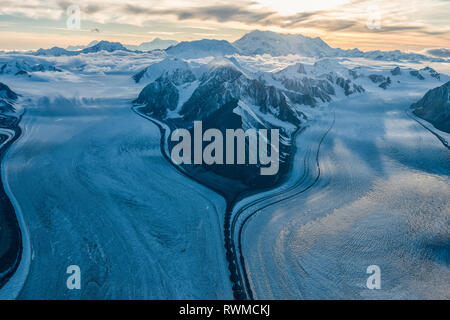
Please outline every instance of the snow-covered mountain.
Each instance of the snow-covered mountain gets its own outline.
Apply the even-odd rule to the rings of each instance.
[[[21,263],[30,264],[29,272],[9,280],[23,298],[218,298],[243,297],[245,278],[239,278],[238,270],[246,270],[254,298],[314,298],[379,298],[431,296],[439,298],[448,296],[448,287],[435,285],[449,273],[441,268],[448,204],[448,152],[437,138],[404,113],[406,107],[436,86],[413,106],[414,112],[443,130],[449,126],[450,79],[445,73],[449,66],[438,64],[391,62],[406,57],[403,53],[333,49],[317,38],[268,34],[274,43],[266,43],[265,32],[254,41],[248,37],[240,48],[227,42],[207,40],[180,43],[164,51],[136,52],[118,43],[97,43],[73,53],[61,48],[53,48],[32,53],[0,53],[0,122],[17,124],[19,117],[8,112],[25,109],[20,127],[23,133],[3,159],[2,168],[11,191],[23,210],[23,236],[31,236],[24,243]],[[195,183],[170,166],[170,157],[164,152],[172,146],[169,140],[161,146],[161,136],[157,126],[148,124],[149,116],[162,128],[161,121],[170,129],[181,127],[192,130],[193,121],[202,120],[203,129],[280,129],[280,171],[276,176],[262,177],[258,165],[196,165],[177,168],[195,179]],[[66,266],[72,243],[82,243],[88,250],[76,250],[74,260],[84,267],[83,279],[94,279],[100,285],[84,290],[67,291],[65,286],[55,286]],[[365,290],[365,268],[372,263],[391,266],[395,274],[385,273],[387,281],[396,282],[395,289]],[[416,265],[424,265],[443,272],[432,273],[417,271]],[[322,276],[338,270],[339,279]],[[375,246],[373,240],[381,233],[384,240]],[[396,281],[412,271],[414,275],[403,281]],[[243,247],[239,248],[237,237],[242,237]],[[52,226],[65,229],[53,233]],[[349,268],[341,272],[343,260]],[[49,254],[48,243],[56,244]],[[6,137],[12,130],[4,126]],[[219,193],[199,186],[199,182]],[[367,261],[369,250],[374,261]]]
[[[241,53],[246,55],[267,54],[274,56],[283,56],[291,54],[301,55],[309,57],[319,57],[334,56],[336,51],[319,38],[312,38],[297,34],[281,34],[269,31],[260,31],[256,30],[245,35],[241,38],[232,44],[239,49]]]
[[[124,45],[118,42],[100,41],[93,41],[86,47],[82,46],[70,47],[71,50],[55,47],[48,49],[41,49],[30,53],[34,55],[47,56],[67,56],[104,51],[111,52],[120,50],[127,51],[141,52],[155,50],[164,50],[169,55],[186,59],[232,55],[237,54],[250,56],[267,54],[275,57],[293,55],[316,58],[335,57],[363,58],[381,61],[421,61],[444,62],[448,60],[416,53],[406,53],[398,50],[390,51],[382,51],[378,50],[365,52],[355,49],[347,50],[331,47],[319,37],[313,38],[298,34],[282,34],[269,31],[260,31],[256,30],[249,33],[233,43],[223,40],[202,39],[202,40],[177,42],[173,40],[162,40],[157,38],[152,41],[142,43],[138,45]]]
[[[412,61],[430,61],[441,62],[445,59],[431,57],[416,53],[406,53],[398,50],[390,51],[380,51],[380,50],[364,52],[357,49],[346,50],[338,48],[332,48],[319,37],[314,38],[305,36],[300,34],[282,34],[269,31],[261,31],[257,30],[249,33],[233,43],[234,46],[240,50],[241,54],[248,55],[257,55],[268,54],[272,56],[285,56],[290,54],[316,58],[329,57],[340,57],[365,58],[374,60],[395,61],[405,60]]]
[[[80,45],[72,46],[74,45],[69,45],[66,49],[70,51],[78,51],[86,48],[89,47],[93,46],[99,43],[99,41],[97,40],[93,40],[87,45]]]
[[[399,61],[403,60],[408,61],[424,61],[441,62],[445,60],[439,58],[435,58],[416,53],[409,53],[403,52],[399,50],[389,51],[383,51],[377,50],[373,51],[363,52],[357,49],[352,50],[348,50],[336,49],[336,56],[357,58],[358,57],[375,60],[384,61]]]
[[[79,53],[90,53],[103,51],[110,52],[119,51],[117,50],[126,51],[130,51],[130,50],[123,46],[121,43],[117,42],[111,42],[102,40],[94,46],[88,47],[80,51],[82,52]]]
[[[61,72],[62,70],[54,66],[54,64],[43,59],[39,59],[25,56],[15,58],[11,58],[6,61],[0,61],[0,75],[5,74],[9,74],[18,76],[22,76],[31,77],[31,73],[36,72],[43,72],[47,71],[54,72]]]
[[[282,167],[288,162],[293,135],[299,129],[305,126],[309,115],[314,113],[317,106],[351,95],[365,93],[364,88],[353,81],[350,70],[337,62],[327,59],[321,60],[312,65],[297,63],[277,72],[250,72],[234,58],[218,57],[211,61],[202,63],[176,58],[169,57],[146,68],[134,76],[136,82],[150,82],[143,89],[134,102],[141,112],[170,124],[174,127],[191,128],[194,121],[202,120],[204,128],[216,128],[221,130],[242,128],[246,130],[250,128],[276,128],[280,130],[280,156]],[[242,168],[216,168],[211,169],[220,175],[251,185],[258,176],[252,168]]]
[[[423,98],[411,106],[415,115],[433,124],[437,129],[450,133],[450,81],[439,87],[433,89],[427,92]]]
[[[217,57],[213,59],[186,59],[169,57],[147,67],[133,77],[137,83],[146,84],[134,102],[139,112],[163,122],[171,129],[184,128],[192,131],[193,121],[202,121],[203,129],[215,128],[224,133],[226,129],[275,128],[280,130],[280,175],[262,181],[257,166],[186,165],[182,168],[191,175],[214,189],[222,190],[232,198],[241,191],[254,187],[260,188],[270,186],[278,182],[292,160],[294,135],[298,130],[313,126],[320,118],[319,114],[330,112],[326,106],[330,103],[346,105],[346,103],[360,103],[363,109],[365,98],[387,94],[384,90],[404,92],[406,86],[422,88],[438,82],[443,77],[430,67],[418,70],[407,68],[403,65],[396,67],[391,64],[381,67],[377,64],[356,65],[348,59],[330,58],[302,60],[310,62],[297,62],[300,59],[259,57],[245,57],[236,54],[231,57]],[[297,61],[282,68],[276,68],[271,71],[257,67],[272,62],[277,66],[283,61]],[[174,145],[168,140],[168,150]],[[256,67],[248,68],[253,62]],[[351,121],[359,122],[357,118]]]
[[[143,42],[138,45],[127,44],[123,44],[124,47],[130,50],[135,51],[143,51],[162,50],[166,49],[171,46],[175,45],[179,42],[175,40],[167,40],[156,38],[151,41]],[[66,50],[71,51],[78,51],[94,46],[100,42],[96,40],[92,40],[88,45],[79,45],[75,46],[71,45],[66,48]]]
[[[132,51],[127,48],[119,42],[111,42],[103,40],[102,41],[91,44],[86,47],[82,48],[81,50],[73,51],[58,47],[53,47],[49,49],[39,49],[34,52],[30,53],[37,56],[73,56],[83,53],[94,53],[103,51],[110,52],[119,51],[119,50],[128,52]]]
[[[385,90],[393,86],[397,87],[401,87],[405,82],[412,82],[416,81],[421,82],[425,82],[438,83],[448,78],[448,76],[440,74],[430,67],[426,67],[419,70],[411,68],[401,68],[397,66],[388,72],[384,71],[375,71],[371,70],[370,72],[364,71],[364,68],[355,68],[354,73],[355,77],[362,77],[366,76],[372,83]]]
[[[411,77],[415,78],[421,81],[423,81],[427,79],[432,80],[430,79],[441,80],[441,75],[433,69],[432,68],[427,66],[427,67],[423,68],[419,70],[411,68],[405,68],[403,69],[399,67],[396,67],[390,71],[392,76],[395,77],[401,78],[402,76]]]
[[[303,105],[315,106],[323,102],[328,102],[332,100],[331,96],[347,96],[353,93],[359,93],[364,92],[364,88],[352,81],[353,74],[351,70],[341,65],[338,61],[327,59],[318,60],[314,65],[298,63],[287,67],[282,70],[275,72],[251,72],[239,63],[235,57],[217,58],[209,63],[199,63],[170,56],[159,62],[153,64],[145,68],[132,77],[138,83],[143,81],[151,83],[160,77],[183,78],[193,81],[205,76],[204,74],[211,69],[211,66],[224,65],[232,69],[238,70],[241,74],[250,79],[255,79],[263,82],[267,85],[271,85],[283,91],[284,96],[291,97],[295,100],[296,94],[301,94],[307,97],[301,101]]]
[[[235,54],[239,53],[238,49],[231,44],[227,41],[223,40],[216,40],[204,39],[202,40],[181,42],[174,46],[169,47],[166,51],[169,55],[180,57],[187,59],[194,58],[198,58],[210,56],[222,56]]]
[[[267,83],[260,79],[251,78],[233,64],[227,60],[217,60],[202,67],[191,67],[185,62],[179,60],[175,61],[166,59],[152,69],[156,77],[156,70],[172,62],[178,62],[169,71],[165,71],[162,75],[144,88],[135,102],[139,104],[146,104],[146,112],[163,119],[167,117],[182,118],[185,123],[209,117],[223,107],[228,106],[230,112],[242,102],[247,105],[253,105],[254,112],[269,115],[283,121],[297,124],[304,117],[297,110],[294,105],[300,102],[308,103],[309,98],[300,94],[295,95],[296,102],[290,101],[281,89]],[[186,97],[186,89],[190,95]],[[177,110],[176,115],[172,111]],[[255,121],[257,117],[253,114]]]
[[[306,121],[306,117],[301,107],[314,102],[309,96],[293,92],[287,94],[287,90],[272,85],[261,79],[251,77],[229,60],[219,58],[204,66],[180,64],[180,68],[175,68],[165,72],[141,91],[134,103],[138,107],[139,111],[169,124],[172,128],[179,127],[191,130],[194,121],[202,121],[204,129],[213,128],[220,130],[225,135],[226,129],[275,128],[280,129],[280,170],[285,170],[284,166],[287,162],[292,146],[292,134]],[[235,180],[234,184],[243,184],[247,186],[262,184],[258,165],[248,166],[214,166],[206,169],[228,179]],[[279,176],[265,177],[266,183],[273,183]],[[236,186],[232,192],[236,192],[241,188]]]
[[[361,93],[365,91],[363,87],[353,82],[351,76],[351,71],[337,62],[329,59],[318,60],[314,65],[310,65],[299,63],[290,66],[273,74],[272,78],[280,83],[288,90],[295,92],[300,92],[308,95],[320,102],[331,102],[333,96],[339,95],[339,90],[346,96],[356,93]]]
[[[210,127],[222,129],[227,128],[279,128],[282,132],[284,152],[289,148],[293,132],[304,125],[316,107],[352,96],[363,94],[367,91],[381,94],[381,90],[399,89],[406,85],[438,83],[447,76],[441,75],[429,66],[418,70],[404,67],[384,68],[361,66],[350,68],[335,58],[326,58],[318,60],[314,63],[295,63],[275,72],[257,71],[248,71],[240,56],[224,57],[217,57],[212,60],[194,60],[175,58],[170,56],[145,68],[132,77],[138,83],[148,83],[142,90],[134,102],[143,113],[176,126],[189,127],[194,121],[201,120]]]
[[[171,57],[168,57],[159,62],[153,64],[143,69],[132,77],[137,84],[142,81],[149,82],[153,82],[158,78],[164,73],[172,73],[176,72],[181,73],[189,69],[190,67],[188,62],[182,59],[175,58]]]
[[[259,108],[258,112],[268,113],[282,121],[287,121],[295,124],[300,118],[296,116],[297,106],[303,106],[314,107],[341,97],[365,92],[363,86],[354,81],[354,72],[336,61],[327,59],[321,60],[312,65],[299,63],[289,66],[277,72],[250,72],[243,67],[233,58],[218,58],[208,63],[203,64],[195,63],[182,59],[169,57],[145,68],[133,76],[136,82],[149,82],[135,102],[139,104],[146,104],[148,112],[162,119],[176,115],[172,111],[177,110],[176,117],[182,117],[187,121],[208,116],[219,109],[221,105],[226,105],[232,100],[242,100],[248,105]],[[181,104],[179,96],[185,97]],[[270,107],[267,101],[275,102]],[[288,110],[284,110],[286,104]]]
[[[313,107],[352,95],[364,93],[368,89],[372,90],[388,89],[392,86],[400,86],[405,82],[440,81],[441,75],[429,66],[420,70],[398,67],[380,70],[367,67],[348,68],[337,60],[327,58],[319,60],[313,64],[297,63],[275,72],[250,72],[233,57],[227,58],[219,57],[207,63],[200,63],[169,56],[161,61],[148,66],[132,77],[138,83],[144,82],[148,83],[135,102],[146,106],[146,112],[161,119],[172,118],[182,118],[186,121],[206,118],[234,99],[252,107],[256,113],[269,114],[278,120],[297,125],[300,118],[295,112],[305,107]],[[257,123],[256,116],[252,114],[254,120],[243,119],[250,123]],[[272,100],[273,104],[267,105]]]

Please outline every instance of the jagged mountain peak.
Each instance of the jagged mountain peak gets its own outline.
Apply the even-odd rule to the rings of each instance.
[[[208,65],[209,69],[204,75],[202,79],[212,78],[212,77],[220,81],[234,81],[244,73],[236,67],[234,64],[228,61],[223,60]]]
[[[5,84],[0,82],[0,112],[3,113],[15,112],[14,103],[18,98],[18,94],[17,94],[13,91]]]
[[[275,76],[282,76],[292,78],[317,77],[332,74],[339,75],[347,77],[349,74],[349,69],[342,65],[335,59],[326,58],[316,61],[313,65],[302,63],[297,63],[289,66],[275,73]]]
[[[30,73],[37,72],[43,72],[47,71],[54,72],[61,72],[62,70],[54,66],[54,64],[43,59],[29,56],[25,56],[21,57],[16,57],[4,62],[0,62],[0,74],[10,74],[18,76],[26,76],[31,77]]]
[[[291,34],[279,33],[267,31],[256,30],[246,34],[241,38],[234,42],[233,45],[240,50],[241,54],[248,55],[260,55],[267,54],[274,56],[300,55],[302,56],[319,58],[326,57],[362,57],[375,60],[398,61],[406,60],[409,61],[425,61],[444,62],[445,59],[427,57],[423,54],[403,52],[399,50],[385,51],[376,50],[374,51],[363,52],[358,49],[345,50],[331,47],[319,37],[310,37],[300,34]]]
[[[49,49],[43,49],[41,48],[37,50],[34,54],[38,56],[58,56],[69,55],[73,55],[76,53],[66,50],[66,49],[55,46]]]
[[[200,78],[206,74],[216,72],[226,72],[227,68],[235,70],[239,72],[244,73],[236,59],[223,57],[216,57],[207,63],[205,64],[199,64],[195,62],[172,56],[169,56],[164,59],[145,68],[133,76],[133,79],[138,83],[142,81],[151,82],[164,75],[169,77],[176,73],[181,77],[182,73],[195,75],[195,78]]]
[[[129,49],[132,50],[145,51],[160,50],[164,50],[178,43],[178,41],[174,40],[165,40],[158,38],[154,38],[152,41],[144,42],[138,45],[131,45],[125,44],[124,46]]]

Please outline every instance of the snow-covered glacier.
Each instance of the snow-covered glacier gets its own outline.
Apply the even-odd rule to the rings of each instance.
[[[3,165],[9,187],[20,207],[29,237],[29,256],[23,255],[22,262],[30,268],[25,276],[11,278],[10,282],[16,282],[4,288],[21,299],[167,299],[232,298],[232,292],[227,273],[221,227],[225,203],[218,195],[179,174],[160,154],[160,133],[156,126],[135,114],[126,95],[134,92],[127,87],[133,82],[128,76],[116,82],[116,90],[120,88],[126,97],[100,98],[108,95],[109,86],[100,78],[92,80],[83,90],[83,97],[67,97],[66,91],[47,90],[48,83],[34,83],[30,88],[17,82],[15,86],[22,96],[30,96],[30,100],[22,100],[26,110],[21,122],[22,136],[10,149]],[[66,268],[71,265],[79,265],[82,272],[82,290],[69,291],[66,286]],[[50,97],[38,97],[33,91],[49,93]],[[60,88],[67,89],[71,83],[60,83]]]
[[[14,100],[4,98],[1,105],[1,119],[13,113],[20,117],[18,138],[4,150],[1,173],[3,186],[14,209],[22,240],[19,264],[10,266],[16,270],[0,289],[0,298],[42,299],[448,299],[450,218],[450,156],[448,132],[441,131],[419,115],[432,114],[431,120],[440,119],[442,107],[448,108],[448,62],[417,54],[333,49],[320,39],[254,31],[233,43],[217,40],[182,42],[165,50],[139,52],[105,41],[78,51],[54,48],[31,53],[0,53],[0,81],[17,94]],[[169,131],[202,119],[214,128],[280,128],[283,169],[273,180],[261,182],[249,168],[216,169],[180,167],[171,162],[166,151]],[[80,291],[66,288],[67,266],[79,265],[82,277]],[[368,267],[375,265],[381,269],[381,290],[367,289]],[[440,106],[422,113],[414,111],[436,105],[433,96]],[[262,48],[260,43],[276,41],[281,44]],[[0,134],[8,136],[8,128],[3,126]],[[0,87],[2,97],[10,92]]]

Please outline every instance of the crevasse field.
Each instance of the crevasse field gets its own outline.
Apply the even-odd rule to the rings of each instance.
[[[2,74],[0,80],[22,96],[16,107],[23,115],[20,125],[24,132],[8,151],[2,162],[3,181],[15,207],[22,230],[24,250],[18,271],[0,291],[1,298],[43,299],[232,299],[233,294],[223,240],[225,201],[220,195],[181,174],[162,156],[160,148],[161,137],[158,127],[134,112],[131,103],[147,83],[135,83],[131,77],[141,69],[161,60],[160,56],[103,52],[74,57],[56,57],[40,58],[62,67],[62,73],[37,72],[30,78]],[[309,118],[303,131],[295,137],[296,150],[291,171],[284,184],[240,201],[233,210],[234,215],[241,210],[233,237],[241,245],[239,253],[254,299],[393,299],[450,298],[449,282],[450,149],[416,121],[420,121],[446,139],[450,137],[406,111],[430,89],[443,83],[429,78],[421,82],[404,76],[401,81],[387,90],[362,82],[366,92],[350,96],[338,95],[334,101],[312,108],[304,106],[302,110]],[[307,58],[291,56],[282,57],[234,57],[250,74],[255,71],[276,72]],[[388,71],[398,64],[407,69],[411,64],[355,59],[347,59],[341,63],[346,66],[359,66],[380,72]],[[83,285],[81,290],[67,290],[65,282],[67,265],[77,264],[82,268]],[[381,268],[382,290],[368,290],[366,267],[377,264]],[[446,78],[447,65],[436,63],[432,66]],[[199,59],[195,63],[210,63]],[[414,63],[414,68],[426,66]]]

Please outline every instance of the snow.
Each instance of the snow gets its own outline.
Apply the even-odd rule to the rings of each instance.
[[[71,56],[53,48],[47,57],[15,53],[0,54],[0,64],[7,64],[0,80],[23,97],[17,110],[27,110],[21,123],[23,134],[11,147],[3,160],[2,171],[3,184],[15,208],[23,232],[24,254],[18,270],[8,284],[0,290],[0,298],[78,299],[83,298],[227,299],[233,297],[223,241],[225,201],[219,195],[180,174],[160,153],[160,132],[152,122],[134,113],[130,105],[145,85],[167,72],[178,69],[194,71],[197,77],[214,67],[232,65],[250,79],[262,79],[278,88],[283,86],[273,75],[279,73],[291,79],[307,77],[317,79],[330,74],[342,76],[363,87],[366,91],[346,97],[340,88],[331,105],[319,104],[314,108],[304,105],[292,106],[309,117],[296,137],[292,172],[284,183],[276,188],[243,199],[232,209],[239,229],[233,236],[236,242],[241,237],[246,269],[254,296],[262,299],[377,298],[449,298],[448,279],[448,228],[450,207],[449,150],[418,122],[450,141],[449,135],[404,111],[427,91],[449,80],[447,64],[422,60],[412,54],[409,61],[391,61],[403,57],[397,52],[385,53],[386,60],[376,59],[379,52],[362,55],[357,50],[347,57],[321,58],[331,49],[318,39],[285,36],[289,43],[277,47],[283,55],[272,56],[266,53],[242,55],[229,43],[201,42],[183,43],[167,52],[138,53],[125,51],[118,45],[101,44],[97,49]],[[270,114],[264,114],[248,101],[240,100],[234,112],[245,116],[246,123],[270,124],[291,131],[296,128]],[[66,267],[72,264],[80,265],[82,272],[82,291],[68,291],[65,285]],[[199,85],[199,80],[177,85],[179,99],[177,107],[167,115],[171,118],[179,117],[180,109]],[[382,273],[382,291],[370,291],[365,288],[366,267],[373,264],[380,265]],[[440,81],[422,70],[423,81],[409,73],[429,66],[442,73]],[[373,74],[391,78],[391,85],[385,90],[368,78]],[[303,53],[291,50],[299,43],[313,43]],[[144,82],[136,83],[131,77],[145,68]],[[240,50],[254,50],[253,43],[240,44]],[[22,67],[31,77],[15,76]],[[390,71],[399,66],[402,74],[394,77]],[[305,67],[306,75],[297,73],[300,63]],[[348,70],[355,70],[359,76],[353,80]],[[44,71],[32,68],[37,65],[45,66]]]
[[[144,81],[150,83],[154,81],[161,76],[164,72],[170,73],[176,70],[185,70],[189,69],[189,63],[183,59],[171,58],[167,58],[156,63],[152,63],[151,65],[146,68],[142,70],[143,74],[139,79],[138,82]]]
[[[256,30],[245,35],[240,39],[233,43],[236,47],[240,49],[243,54],[247,55],[251,55],[267,53],[273,56],[285,56],[289,54],[297,54],[310,57],[317,57],[331,55],[334,50],[319,38],[310,38],[302,35],[284,34],[280,34],[268,31],[258,31]]]
[[[9,180],[5,168],[4,164],[1,167],[1,171],[2,182],[5,192],[13,205],[15,212],[21,231],[23,248],[20,262],[15,272],[8,282],[0,289],[0,300],[11,300],[17,297],[27,277],[29,271],[31,260],[31,247],[28,228],[20,205],[11,191],[9,184]],[[8,139],[3,144],[7,143],[12,137],[14,133],[10,130],[4,129],[0,129],[0,133],[8,135]],[[8,150],[1,163],[6,163],[10,154]]]
[[[245,101],[239,100],[238,105],[233,111],[236,114],[241,116],[244,121],[248,118],[247,115],[252,119],[256,120],[262,127],[268,128],[272,127],[277,128],[281,128],[289,133],[293,133],[296,129],[296,127],[290,123],[276,118],[273,114],[269,113],[262,113],[258,107],[247,103]],[[247,129],[251,127],[250,123],[248,120],[244,124],[244,129]]]
[[[267,54],[271,56],[280,56],[297,55],[316,58],[329,57],[363,58],[382,61],[394,61],[398,62],[403,61],[418,62],[422,61],[439,62],[448,62],[448,59],[433,57],[429,55],[425,55],[411,52],[403,52],[399,50],[387,51],[381,51],[377,50],[373,51],[363,52],[357,49],[345,50],[338,48],[332,48],[321,39],[317,37],[315,38],[305,36],[298,34],[281,34],[269,31],[263,31],[255,30],[245,35],[232,44],[239,49],[241,54],[250,56]]]
[[[21,80],[13,76],[4,76],[5,81],[25,97],[26,112],[21,123],[23,134],[12,146],[3,162],[4,178],[11,191],[19,220],[27,225],[24,258],[18,272],[1,291],[3,297],[27,299],[95,299],[167,299],[232,298],[232,292],[225,257],[222,226],[225,203],[221,197],[183,176],[162,157],[160,150],[160,133],[157,127],[131,110],[131,102],[141,88],[133,82],[129,71],[127,75],[78,74],[81,82],[55,81],[52,85]],[[82,275],[82,289],[71,291],[66,288],[66,267],[72,264],[80,265]],[[24,279],[23,288],[18,292]]]
[[[449,291],[445,281],[450,275],[445,258],[446,243],[450,205],[449,152],[438,140],[405,114],[404,110],[409,106],[411,98],[393,102],[381,100],[379,95],[367,95],[362,99],[358,97],[331,104],[327,121],[317,122],[296,138],[299,150],[304,150],[317,143],[313,130],[327,130],[335,111],[336,121],[320,150],[320,177],[312,187],[306,190],[318,173],[309,160],[304,167],[302,157],[309,157],[306,151],[296,153],[294,176],[301,177],[306,171],[307,177],[303,183],[290,192],[301,192],[294,197],[265,207],[267,200],[254,205],[250,212],[258,211],[243,229],[242,242],[247,271],[254,294],[258,299],[341,299],[392,299],[449,298]],[[382,274],[382,290],[368,290],[365,286],[367,266],[380,265]],[[280,198],[285,198],[289,195],[284,191]]]
[[[175,40],[165,40],[157,38],[156,38],[151,41],[147,42],[144,42],[138,45],[130,45],[124,44],[125,47],[130,50],[148,51],[160,49],[166,49],[171,46],[175,45],[179,42]]]
[[[410,112],[413,110],[407,110],[406,112],[409,116],[431,132],[438,136],[442,139],[444,144],[445,144],[450,147],[450,133],[445,132],[440,130],[436,128],[430,123],[416,116],[415,116],[413,112]]]
[[[173,111],[169,111],[167,115],[167,118],[174,118],[181,117],[181,115],[179,114],[182,109],[183,104],[191,97],[193,93],[198,87],[200,83],[198,80],[192,82],[178,86],[177,87],[179,95],[179,98],[177,106]]]

